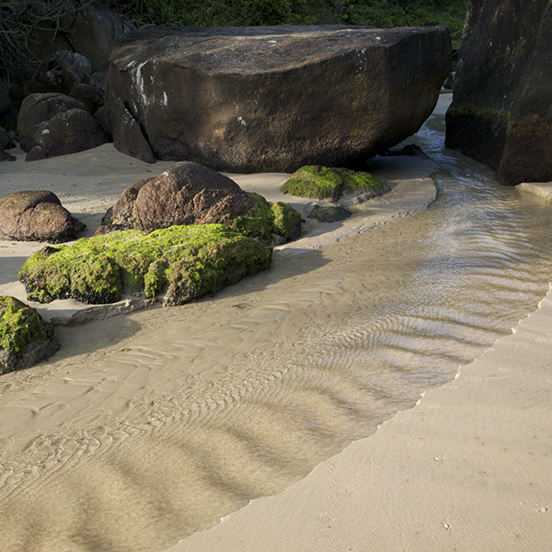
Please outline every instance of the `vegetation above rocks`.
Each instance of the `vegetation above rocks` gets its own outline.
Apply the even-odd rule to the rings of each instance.
[[[113,9],[123,13],[140,24],[216,26],[237,25],[279,25],[344,24],[367,25],[385,28],[405,26],[444,25],[449,27],[455,48],[459,48],[468,2],[467,0],[355,0],[346,2],[330,0],[211,0],[200,2],[196,0],[174,0],[170,2],[162,0],[137,1],[133,0],[104,0],[104,4]]]
[[[43,303],[58,299],[72,298],[90,304],[113,303],[126,294],[137,294],[152,299],[161,297],[164,305],[182,304],[236,282],[245,276],[258,273],[270,266],[272,249],[256,241],[219,224],[176,226],[147,233],[136,230],[129,230],[78,240],[73,246],[46,247],[31,256],[23,266],[18,277],[25,284],[29,298]]]
[[[388,188],[384,182],[365,172],[357,172],[343,168],[331,168],[315,165],[310,165],[299,168],[282,186],[282,193],[289,194],[301,197],[323,200],[337,201],[344,192],[359,192],[365,194],[368,198],[382,195]]]
[[[235,25],[241,26],[290,24],[295,25],[324,24],[344,24],[367,25],[386,28],[400,26],[446,25],[450,30],[455,50],[459,48],[468,0],[355,0],[348,2],[329,0],[206,0],[174,0],[170,2],[163,0],[95,0],[99,3],[123,15],[128,22],[139,26],[147,24],[166,25],[218,26]],[[45,60],[41,49],[49,49],[50,44],[58,37],[70,33],[77,13],[92,0],[5,0],[0,3],[0,69],[29,63],[39,65]]]
[[[52,338],[53,334],[53,328],[48,322],[44,321],[36,311],[13,297],[7,296],[0,296],[0,349],[4,351],[16,353],[22,353],[30,343],[43,343]]]

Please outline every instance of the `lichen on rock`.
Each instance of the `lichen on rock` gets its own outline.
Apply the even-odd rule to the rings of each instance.
[[[344,168],[332,168],[315,165],[307,165],[294,172],[281,188],[283,193],[303,197],[336,202],[344,192],[368,194],[368,198],[383,195],[389,188],[386,183],[366,172],[359,172]]]
[[[72,246],[46,247],[29,257],[19,273],[19,279],[25,284],[29,299],[45,303],[57,299],[72,298],[88,304],[114,303],[127,294],[162,300],[164,305],[176,305],[185,303],[238,281],[243,277],[267,269],[271,261],[271,248],[219,224],[176,226],[147,233],[139,230],[126,230],[79,240]]]
[[[0,374],[28,367],[41,361],[50,356],[58,349],[59,345],[51,324],[42,319],[36,310],[26,305],[14,297],[6,296],[0,296]]]

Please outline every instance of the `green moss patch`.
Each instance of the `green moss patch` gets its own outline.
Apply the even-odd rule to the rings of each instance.
[[[298,238],[301,232],[301,217],[299,213],[290,206],[282,202],[278,202],[270,205],[264,197],[256,193],[252,192],[248,194],[254,199],[255,204],[252,210],[246,215],[235,218],[232,224],[232,229],[245,235],[251,237],[257,237],[265,241],[270,240],[271,235],[275,234],[282,237],[286,241]]]
[[[30,343],[44,343],[53,337],[53,328],[48,322],[44,321],[36,311],[15,298],[8,296],[0,296],[0,350],[16,353],[23,353]]]
[[[337,201],[343,192],[359,192],[366,193],[371,197],[382,195],[388,188],[385,183],[366,172],[358,172],[343,168],[331,168],[320,166],[305,166],[296,171],[283,185],[281,191],[286,194],[290,194],[302,197],[323,200]]]
[[[293,240],[298,238],[301,233],[301,214],[284,202],[276,202],[270,207],[274,217],[273,222],[274,232],[287,240]]]
[[[343,191],[356,192],[362,192],[374,197],[383,195],[389,189],[386,183],[367,172],[359,172],[344,168],[335,168],[334,171],[342,177],[343,181]]]
[[[238,281],[243,277],[267,269],[271,261],[272,249],[223,225],[176,226],[147,233],[136,230],[121,231],[79,240],[72,246],[47,247],[34,254],[26,261],[19,274],[19,279],[25,284],[29,299],[44,303],[57,299],[72,298],[88,304],[112,303],[119,300],[125,294],[139,294],[153,299],[162,295],[163,305],[175,305],[184,303]]]
[[[281,191],[285,194],[289,194],[301,197],[306,197],[315,199],[337,201],[342,192],[343,184],[343,179],[338,173],[326,167],[311,165],[301,167],[301,168],[293,173],[289,179],[283,185]]]

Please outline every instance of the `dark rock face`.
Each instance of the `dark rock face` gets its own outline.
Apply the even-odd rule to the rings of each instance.
[[[254,200],[233,181],[225,176],[192,162],[182,162],[175,165],[157,177],[142,180],[132,185],[125,190],[112,210],[109,223],[115,229],[131,228],[147,231],[178,225],[186,225],[220,223],[229,226],[236,217],[247,214],[254,205]],[[106,229],[100,227],[98,234],[105,233]]]
[[[112,55],[108,76],[108,102],[123,101],[146,135],[155,157],[170,160],[192,160],[217,170],[246,172],[267,171],[293,171],[306,164],[342,165],[356,162],[384,150],[417,131],[434,107],[442,84],[449,73],[451,54],[450,38],[445,28],[376,29],[363,27],[324,26],[318,27],[281,27],[191,28],[149,28],[127,35]]]
[[[6,130],[0,127],[0,161],[12,161],[16,160],[16,158],[3,150],[15,147]]]
[[[24,241],[48,241],[54,243],[68,241],[76,238],[78,232],[82,231],[85,226],[71,215],[61,204],[58,198],[54,193],[47,191],[26,191],[11,194],[0,198],[0,238]]]
[[[0,128],[0,149],[11,149],[15,147],[15,145],[8,134],[6,130],[1,127]]]
[[[10,97],[8,88],[0,78],[0,119],[5,115],[12,109],[12,105]]]
[[[505,184],[517,184],[523,181],[551,181],[552,175],[552,6],[548,0],[523,1],[497,0],[471,0],[467,31],[461,49],[453,90],[453,102],[446,115],[447,128],[446,145],[489,165],[496,170],[498,179]]]
[[[104,105],[104,96],[101,91],[92,85],[82,83],[74,86],[70,91],[68,95],[82,102],[90,113],[94,114],[100,107]]]
[[[22,104],[18,120],[17,130],[22,149],[29,154],[27,161],[35,160],[78,152],[93,148],[107,142],[108,138],[104,131],[96,120],[87,110],[83,103],[71,97],[62,94],[49,93],[45,94],[35,94],[26,98]]]
[[[50,323],[44,321],[36,311],[15,298],[8,296],[0,296],[0,374],[2,374],[29,367],[40,362],[55,353],[59,346],[59,342]]]
[[[112,101],[107,107],[109,112],[109,119],[115,148],[125,154],[139,159],[148,163],[155,163],[155,157],[148,142],[144,136],[140,126],[121,100]],[[105,129],[106,124],[104,121],[103,125]]]
[[[73,28],[68,39],[75,51],[87,57],[90,61],[94,72],[107,70],[109,56],[117,40],[123,35],[124,29],[123,20],[118,14],[99,4],[88,4],[81,8],[75,20]]]

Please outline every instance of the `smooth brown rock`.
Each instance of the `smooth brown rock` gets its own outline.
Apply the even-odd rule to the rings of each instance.
[[[193,162],[180,162],[158,176],[142,180],[128,187],[120,197],[107,218],[107,227],[101,226],[96,234],[103,234],[110,230],[129,228],[147,231],[178,225],[185,225],[218,223],[230,226],[235,217],[249,213],[254,203],[251,197],[229,178]]]
[[[11,194],[0,198],[0,238],[23,241],[48,241],[54,243],[68,241],[76,238],[78,232],[82,231],[85,226],[71,215],[61,204],[57,196],[49,191],[25,191]]]

